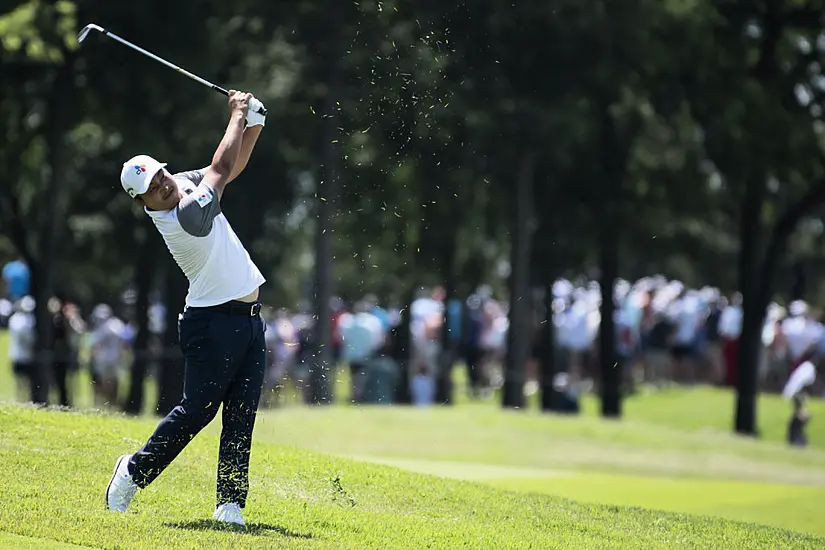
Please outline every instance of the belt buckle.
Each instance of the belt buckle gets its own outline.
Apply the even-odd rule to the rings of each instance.
[[[254,317],[256,314],[256,306],[259,304],[252,304],[252,305],[250,308],[250,317]]]

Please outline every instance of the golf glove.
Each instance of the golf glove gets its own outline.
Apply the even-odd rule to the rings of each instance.
[[[247,123],[247,127],[250,127],[259,125],[264,126],[265,124],[265,116],[257,112],[264,105],[257,99],[253,97],[248,101],[248,110],[246,119]]]

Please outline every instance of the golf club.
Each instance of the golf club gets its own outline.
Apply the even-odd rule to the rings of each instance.
[[[212,83],[174,64],[167,61],[95,24],[88,24],[82,29],[78,35],[78,43],[82,43],[87,37],[92,30],[97,31],[155,60],[200,83],[226,96],[230,95],[227,90]],[[257,112],[262,115],[266,116],[266,110],[262,105]]]

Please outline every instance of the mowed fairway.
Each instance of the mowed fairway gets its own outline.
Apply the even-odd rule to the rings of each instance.
[[[825,497],[825,405],[812,401],[812,449],[790,450],[781,442],[789,406],[776,397],[760,398],[761,441],[745,440],[728,434],[734,396],[726,391],[698,388],[635,396],[626,400],[625,420],[614,422],[598,419],[594,399],[587,400],[582,418],[563,418],[530,411],[502,411],[492,403],[435,408],[329,406],[318,408],[292,406],[260,413],[253,456],[251,500],[247,515],[252,529],[244,535],[219,531],[209,520],[213,506],[218,420],[214,421],[157,483],[141,495],[126,518],[104,513],[101,495],[116,456],[137,447],[155,428],[155,418],[128,419],[117,415],[48,412],[10,405],[0,407],[0,497],[4,503],[27,503],[0,507],[0,548],[72,548],[71,544],[101,548],[168,547],[238,547],[367,548],[506,548],[825,547],[825,540],[802,535],[825,535],[820,513]],[[723,518],[793,530],[798,534],[727,522]],[[0,363],[0,380],[8,378],[8,368]],[[659,510],[693,515],[675,517]]]
[[[451,409],[366,408],[288,409],[261,415],[257,433],[258,441],[282,442],[305,448],[454,479],[473,480],[500,488],[561,496],[584,502],[633,506],[750,521],[825,535],[825,523],[821,518],[821,503],[825,501],[825,452],[819,449],[789,450],[783,444],[742,439],[720,431],[677,429],[642,421],[609,422],[592,417],[574,419],[520,412],[505,412],[485,405],[465,405]],[[700,400],[716,392],[696,389],[694,398]],[[825,412],[818,403],[813,412],[825,421]],[[676,400],[683,399],[681,390],[673,395]]]
[[[465,481],[445,480],[384,466],[338,458],[259,441],[252,461],[251,497],[247,513],[248,528],[244,533],[223,530],[208,519],[213,508],[216,439],[206,434],[196,439],[162,477],[137,497],[129,514],[105,512],[102,497],[116,455],[131,449],[153,429],[154,421],[0,405],[0,460],[4,466],[0,486],[0,519],[1,543],[8,547],[69,548],[64,543],[91,548],[480,548],[823,548],[825,538],[745,523],[734,523],[716,518],[669,514],[619,506],[578,504],[565,499],[529,492],[507,491]]]

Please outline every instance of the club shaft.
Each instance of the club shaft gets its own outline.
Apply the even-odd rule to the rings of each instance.
[[[128,41],[109,31],[104,30],[104,33],[109,37],[169,67],[192,79],[217,91],[225,95],[228,95],[228,91],[190,72],[152,53]]]
[[[107,36],[141,53],[154,60],[159,62],[176,71],[226,96],[230,93],[225,89],[194,74],[156,55],[130,42],[107,30],[102,29],[102,32]],[[261,114],[266,115],[266,110],[262,107],[257,111]]]

